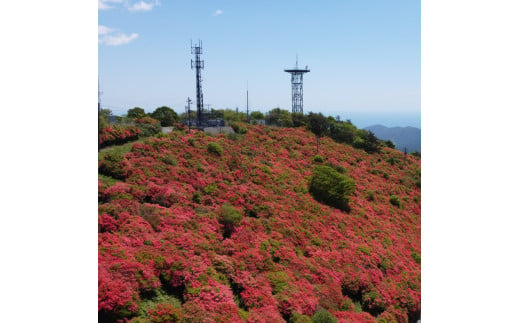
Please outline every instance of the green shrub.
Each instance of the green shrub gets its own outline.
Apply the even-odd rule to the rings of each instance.
[[[344,211],[349,211],[349,196],[355,191],[355,184],[354,180],[343,174],[341,174],[331,167],[322,165],[315,165],[313,169],[313,174],[309,186],[309,191],[317,201],[321,202]]]
[[[220,223],[226,225],[226,224],[235,226],[237,224],[241,221],[243,216],[242,215],[239,210],[238,210],[230,204],[228,203],[224,203],[221,208],[219,220]]]
[[[274,272],[269,272],[267,273],[267,277],[271,284],[273,294],[277,294],[283,291],[289,287],[288,280],[289,282],[289,278],[288,276],[285,272],[281,271],[276,271]]]
[[[315,155],[313,159],[314,162],[318,163],[322,163],[324,160],[322,156],[320,155]]]
[[[159,159],[164,163],[165,163],[169,165],[175,166],[177,165],[177,161],[174,155],[169,154],[165,154],[164,156]]]
[[[235,133],[240,134],[246,134],[248,130],[247,129],[247,128],[241,126],[239,123],[235,122],[231,122],[230,125],[235,132]]]
[[[385,304],[383,303],[381,295],[375,290],[371,290],[363,294],[361,304],[364,311],[369,313],[373,316],[377,316],[383,312],[386,308]]]
[[[348,173],[346,168],[339,164],[334,164],[330,162],[327,161],[325,164],[325,165],[330,167],[334,169],[338,172],[344,174]]]
[[[227,136],[228,139],[234,141],[238,140],[238,135],[235,133],[228,133]]]
[[[207,151],[210,153],[214,154],[218,156],[222,156],[223,152],[223,150],[221,146],[217,143],[216,142],[212,142],[207,145]]]
[[[390,202],[391,204],[396,206],[399,207],[401,206],[401,202],[398,196],[395,195],[391,195],[390,198]]]
[[[241,222],[243,217],[241,213],[229,203],[224,203],[221,208],[219,215],[218,220],[223,226],[223,238],[229,238],[234,231],[236,226]]]
[[[290,319],[289,318],[289,323],[312,323],[312,319],[308,316],[303,314],[293,313]]]
[[[413,252],[412,251],[411,256],[414,260],[416,263],[421,264],[421,255],[415,252]]]
[[[128,162],[123,155],[117,152],[110,151],[104,155],[99,165],[98,169],[99,173],[117,179],[124,180],[126,177],[126,167]]]
[[[393,267],[393,265],[391,261],[387,258],[382,258],[378,267],[384,271],[385,272],[389,269]]]
[[[194,193],[192,197],[192,201],[195,203],[200,204],[202,200],[202,196],[200,192],[198,191],[194,192]]]
[[[159,121],[156,120],[150,117],[145,116],[145,117],[138,118],[134,119],[135,126],[136,125],[141,131],[141,132],[138,137],[146,137],[161,133],[162,132],[162,128]]]
[[[370,255],[371,253],[371,248],[367,246],[360,246],[356,249],[359,251],[367,255]]]
[[[217,190],[217,184],[215,183],[211,183],[204,187],[203,190],[204,194],[209,195],[213,193]]]
[[[312,320],[313,323],[335,323],[339,322],[337,320],[331,313],[324,309],[320,309],[313,315]]]

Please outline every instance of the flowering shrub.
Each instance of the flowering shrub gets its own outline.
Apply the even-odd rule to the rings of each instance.
[[[105,154],[99,164],[99,173],[108,176],[112,177],[116,179],[124,179],[128,176],[130,168],[130,164],[126,158],[122,155],[115,152],[110,152]]]
[[[141,131],[138,127],[134,126],[111,125],[106,127],[102,129],[99,135],[99,143],[101,148],[112,145],[119,145],[133,140],[137,140],[139,135]]]
[[[180,311],[171,304],[158,304],[155,308],[147,310],[149,315],[152,323],[169,323],[180,322],[182,318]]]
[[[420,158],[404,158],[401,152],[385,147],[372,154],[338,143],[327,137],[320,138],[320,154],[325,162],[314,162],[316,136],[303,128],[273,128],[240,124],[247,132],[230,139],[226,135],[207,136],[202,132],[175,131],[161,138],[152,137],[135,144],[123,154],[109,146],[100,161],[98,222],[98,308],[100,317],[109,321],[149,322],[153,319],[166,321],[233,322],[307,322],[322,309],[339,322],[373,322],[377,319],[392,322],[407,322],[419,317],[421,308],[420,269],[421,193],[412,176],[420,172]],[[317,201],[309,184],[316,175],[324,194],[348,198],[349,213]],[[388,200],[391,194],[399,197],[401,207],[393,207]],[[211,144],[220,146],[220,154],[207,151]],[[153,295],[166,295],[167,300]]]
[[[161,133],[162,129],[160,122],[157,120],[147,116],[146,116],[139,118],[135,118],[134,121],[135,125],[140,129],[140,136],[145,136],[145,137],[154,135],[160,133]]]

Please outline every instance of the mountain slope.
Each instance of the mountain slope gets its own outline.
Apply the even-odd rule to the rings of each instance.
[[[244,125],[247,134],[210,137],[201,132],[177,131],[128,146],[127,153],[122,149],[102,152],[100,166],[99,199],[99,320],[104,323],[124,318],[139,320],[173,321],[181,317],[187,321],[262,322],[282,322],[298,318],[303,322],[322,308],[335,316],[340,322],[385,320],[403,322],[419,318],[420,307],[420,160],[385,147],[381,153],[371,155],[347,145],[339,144],[325,137],[320,140],[320,154],[324,160],[315,159],[315,135],[301,128],[278,128]],[[317,202],[307,191],[314,164],[328,164],[353,179],[356,184],[348,213]]]
[[[421,131],[419,128],[411,127],[388,127],[381,125],[374,125],[364,128],[364,129],[372,131],[379,139],[387,140],[391,140],[395,145],[398,150],[404,151],[405,146],[408,152],[421,151]]]

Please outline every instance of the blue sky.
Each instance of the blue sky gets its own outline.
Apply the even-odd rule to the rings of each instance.
[[[149,112],[162,105],[170,106],[178,112],[183,112],[187,97],[195,98],[195,73],[190,67],[190,41],[202,40],[205,68],[202,72],[204,103],[212,108],[233,108],[245,109],[247,85],[249,89],[250,108],[265,112],[276,107],[291,110],[290,74],[282,72],[284,68],[294,66],[297,54],[300,66],[308,65],[311,72],[304,75],[304,112],[312,111],[354,120],[356,115],[374,116],[374,122],[395,119],[386,125],[420,125],[420,1],[343,0],[339,1],[252,1],[238,0],[218,1],[98,0],[98,65],[102,96],[102,105],[120,114],[137,105]],[[412,115],[414,120],[399,122],[401,115]]]

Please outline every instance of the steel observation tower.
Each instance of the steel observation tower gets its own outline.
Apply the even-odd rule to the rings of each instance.
[[[292,96],[292,112],[294,113],[298,112],[299,113],[303,113],[303,74],[310,72],[310,71],[306,65],[304,69],[298,69],[298,58],[296,58],[296,64],[294,68],[287,69],[283,70],[291,74]]]

